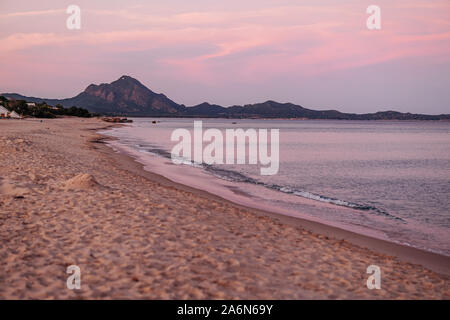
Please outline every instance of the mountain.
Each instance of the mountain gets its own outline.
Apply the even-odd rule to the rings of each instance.
[[[103,83],[99,85],[91,84],[82,92],[73,98],[63,99],[48,99],[32,97],[28,97],[16,94],[1,94],[6,97],[18,100],[24,100],[38,103],[44,101],[51,105],[61,104],[65,107],[76,106],[85,108],[92,112],[110,115],[145,116],[169,116],[177,113],[185,107],[174,102],[162,94],[155,93],[142,84],[137,80],[128,76],[123,76],[109,84]]]
[[[38,103],[44,101],[50,105],[60,104],[66,107],[75,106],[85,108],[92,112],[107,115],[140,116],[191,117],[230,118],[294,118],[319,119],[366,120],[450,120],[450,114],[431,115],[404,113],[393,111],[387,111],[364,114],[344,113],[334,110],[312,110],[290,103],[281,103],[270,100],[262,103],[250,104],[242,106],[231,106],[226,108],[218,105],[210,104],[206,102],[195,106],[189,107],[175,103],[164,95],[153,92],[137,80],[129,76],[124,75],[115,81],[98,85],[91,84],[82,92],[74,97],[66,99],[47,99],[23,96],[15,93],[8,93],[0,94],[8,98]]]

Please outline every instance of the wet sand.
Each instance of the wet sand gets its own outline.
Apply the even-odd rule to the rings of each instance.
[[[278,215],[237,205],[213,195],[178,184],[143,170],[142,166],[123,154],[118,154],[101,142],[104,137],[95,132],[109,125],[97,119],[66,118],[51,120],[0,120],[0,298],[5,299],[330,299],[450,299],[450,258],[362,236],[317,223]],[[368,265],[378,265],[381,269],[381,290],[369,290],[366,286]],[[78,265],[81,270],[81,290],[69,290],[66,286],[68,265]]]

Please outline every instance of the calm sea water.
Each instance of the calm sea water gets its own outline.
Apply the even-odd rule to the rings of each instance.
[[[280,129],[280,166],[278,174],[271,176],[261,176],[258,165],[174,165],[170,160],[170,152],[175,143],[170,140],[172,130],[179,128],[193,129],[193,119],[156,119],[138,118],[131,125],[104,132],[120,139],[112,143],[114,148],[132,154],[149,169],[176,181],[217,194],[236,202],[293,216],[311,219],[380,238],[450,255],[450,122],[397,122],[246,120],[203,119],[203,127],[222,129],[251,128]],[[161,121],[154,125],[153,120]]]

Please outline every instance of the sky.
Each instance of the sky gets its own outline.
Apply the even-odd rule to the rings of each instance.
[[[335,109],[346,112],[364,113],[385,110],[434,114],[450,112],[450,1],[430,0],[334,0],[238,0],[217,1],[211,0],[129,0],[42,0],[38,1],[0,0],[0,91],[47,98],[68,98],[80,93],[90,84],[110,83],[125,74],[135,77],[154,92],[163,93],[176,102],[188,106],[206,102],[225,106],[250,104],[270,100],[295,103],[311,109]],[[69,5],[77,5],[81,11],[81,29],[69,30],[65,23],[70,15],[65,11]],[[378,5],[381,13],[381,30],[369,30],[365,24],[370,15],[365,10],[371,5]]]

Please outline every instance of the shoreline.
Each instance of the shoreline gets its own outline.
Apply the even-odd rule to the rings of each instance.
[[[376,240],[317,223],[238,205],[206,192],[175,183],[163,177],[144,170],[141,164],[125,154],[117,153],[103,142],[109,138],[96,132],[114,126],[97,119],[62,118],[41,121],[34,119],[5,121],[0,127],[0,292],[0,299],[446,299],[450,299],[450,278],[447,273],[448,257]],[[81,271],[81,290],[71,290],[66,287],[67,266],[78,265]],[[366,283],[369,276],[366,271],[371,264],[381,268],[381,290],[368,290]]]
[[[188,117],[184,116],[176,117],[171,117],[167,116],[130,116],[127,118],[154,118],[158,119],[162,118],[173,119],[183,119],[206,120],[216,119],[223,120],[260,120],[269,121],[278,120],[301,121],[340,121],[359,122],[357,121],[366,122],[450,122],[450,119],[435,119],[431,120],[413,119],[351,119],[324,119],[302,118],[232,118],[210,117]]]
[[[441,274],[450,275],[450,257],[442,254],[373,237],[354,232],[320,222],[310,220],[298,217],[294,217],[237,203],[224,198],[219,195],[187,185],[173,181],[157,173],[144,169],[144,165],[138,162],[136,158],[129,154],[119,151],[115,151],[107,142],[101,145],[104,146],[103,151],[107,153],[116,160],[120,167],[133,173],[155,182],[206,197],[212,200],[224,202],[240,209],[244,209],[258,215],[272,218],[282,223],[300,227],[323,236],[348,241],[355,245],[365,247],[374,251],[398,257],[406,262],[418,264]],[[102,141],[115,140],[120,139],[97,133],[102,136]],[[113,127],[117,127],[121,126],[121,124],[108,126],[99,130],[106,130]]]

